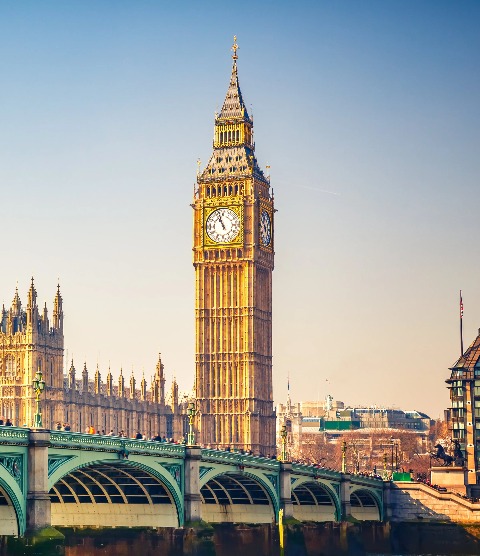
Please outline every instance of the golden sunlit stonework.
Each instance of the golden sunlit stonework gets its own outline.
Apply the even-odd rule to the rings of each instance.
[[[149,387],[144,376],[137,388],[137,382],[133,374],[126,380],[122,372],[115,383],[109,368],[105,383],[102,381],[98,364],[93,380],[89,375],[86,363],[78,374],[72,362],[66,376],[63,371],[64,365],[63,300],[58,286],[54,300],[53,319],[50,320],[46,304],[41,311],[37,304],[37,293],[32,279],[25,310],[16,289],[11,307],[7,310],[3,306],[0,324],[0,416],[11,421],[14,426],[33,426],[35,409],[35,397],[32,384],[36,372],[41,370],[46,386],[41,402],[44,428],[55,429],[57,422],[70,424],[72,431],[84,432],[89,427],[108,433],[113,429],[115,434],[123,430],[128,437],[140,432],[149,437],[159,434],[181,440],[185,432],[184,402],[179,402],[177,383],[173,381],[169,403],[166,399],[164,367],[160,355]]]
[[[195,389],[198,413],[197,419],[198,433],[203,444],[221,448],[228,447],[250,449],[258,453],[275,453],[275,418],[273,408],[272,375],[272,273],[274,266],[274,200],[269,180],[257,164],[253,134],[253,120],[247,112],[239,86],[237,68],[237,46],[235,38],[233,48],[233,64],[229,88],[220,114],[216,115],[212,156],[203,171],[199,172],[192,206],[194,210],[193,257],[196,280],[196,366]]]

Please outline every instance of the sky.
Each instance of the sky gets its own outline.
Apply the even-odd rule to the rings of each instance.
[[[0,296],[9,307],[17,284],[24,303],[32,274],[40,302],[52,307],[58,278],[64,301],[66,355],[81,369],[85,360],[93,375],[97,363],[105,380],[109,364],[115,378],[120,371],[150,378],[161,351],[168,385],[175,375],[182,390],[192,389],[194,373],[194,272],[192,264],[192,197],[198,158],[204,167],[212,151],[214,114],[221,106],[230,80],[232,36],[237,34],[239,78],[243,96],[254,119],[256,154],[262,168],[269,164],[276,205],[273,310],[274,400],[285,401],[289,374],[292,401],[324,399],[327,393],[346,404],[417,409],[437,418],[449,404],[445,380],[459,355],[459,289],[463,289],[465,346],[471,344],[480,326],[479,188],[480,162],[480,3],[476,1],[385,1],[209,2],[126,0],[87,2],[0,0],[0,189],[2,244]]]

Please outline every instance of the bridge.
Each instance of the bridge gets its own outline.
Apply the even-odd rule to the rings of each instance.
[[[281,509],[285,518],[293,518],[303,521],[384,520],[384,482],[377,479],[233,452],[204,449],[199,447],[70,432],[10,427],[0,427],[0,535],[20,535],[49,526],[134,527],[180,527],[195,521],[253,523],[276,523]]]

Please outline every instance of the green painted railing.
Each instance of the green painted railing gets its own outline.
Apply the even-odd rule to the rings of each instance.
[[[233,452],[210,449],[202,449],[202,461],[208,461],[214,463],[233,465],[241,465],[274,471],[278,471],[280,467],[280,463],[276,460],[257,456],[242,454],[239,452]]]
[[[185,453],[185,446],[181,445],[151,441],[136,440],[127,438],[70,432],[58,431],[51,431],[50,441],[52,446],[65,448],[110,451],[118,451],[125,449],[132,453],[141,453],[183,458]]]
[[[22,428],[16,427],[4,426],[0,426],[0,443],[17,444],[25,445],[28,444],[29,434],[29,429]]]
[[[319,468],[312,465],[301,464],[297,463],[292,463],[292,474],[299,474],[305,476],[321,477],[325,478],[334,479],[338,480],[342,474],[338,471],[332,470],[331,469]]]
[[[361,484],[365,486],[370,486],[378,488],[381,488],[383,483],[384,482],[382,478],[371,477],[362,475],[352,474],[351,477],[351,482],[354,484]]]

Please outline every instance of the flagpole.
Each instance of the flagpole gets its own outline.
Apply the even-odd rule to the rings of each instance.
[[[461,355],[462,357],[464,352],[463,343],[463,307],[462,292],[460,289],[460,330],[461,350]]]

